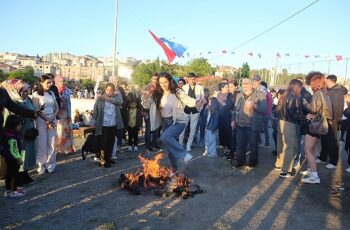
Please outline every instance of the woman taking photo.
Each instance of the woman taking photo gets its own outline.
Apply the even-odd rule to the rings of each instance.
[[[328,121],[332,119],[332,115],[333,113],[331,101],[327,93],[326,89],[325,78],[323,74],[319,72],[310,72],[306,77],[306,82],[309,83],[313,93],[312,99],[308,107],[309,111],[306,117],[307,120],[312,120],[317,113],[324,113]],[[315,156],[314,152],[316,143],[321,136],[321,135],[311,133],[309,129],[306,129],[305,142],[305,146],[304,148],[308,164],[308,167],[312,170],[310,171],[308,170],[302,173],[310,176],[304,177],[301,181],[305,183],[316,184],[320,183],[320,179],[317,172],[317,168]],[[327,125],[331,128],[330,124]]]
[[[45,172],[51,173],[55,172],[56,162],[56,152],[55,148],[56,138],[56,117],[59,110],[54,93],[49,90],[52,84],[51,76],[46,75],[42,75],[39,80],[38,91],[33,93],[33,104],[35,109],[44,108],[41,113],[36,120],[36,125],[40,135],[38,137],[36,140],[37,155],[36,159],[38,167],[37,170],[38,174],[41,175],[45,174]]]
[[[151,95],[146,92],[143,96],[142,101],[143,106],[147,109],[155,106],[161,115],[162,127],[163,132],[161,136],[161,139],[168,152],[168,156],[172,167],[172,174],[171,176],[175,174],[179,168],[178,163],[181,159],[186,164],[193,156],[181,147],[180,143],[176,140],[186,127],[188,119],[184,111],[185,106],[192,107],[198,107],[202,104],[184,93],[185,92],[177,87],[169,73],[165,72],[159,73],[158,88]]]
[[[56,151],[60,153],[66,153],[64,154],[74,153],[75,151],[73,144],[73,133],[72,129],[71,110],[71,103],[70,96],[71,90],[66,87],[64,81],[64,76],[59,75],[55,77],[55,84],[58,90],[61,105],[58,113],[57,128],[57,134]]]

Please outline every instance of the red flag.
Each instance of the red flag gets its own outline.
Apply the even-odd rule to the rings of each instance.
[[[253,52],[249,52],[248,55],[253,56]]]
[[[305,58],[309,58],[311,56],[309,55],[304,55]]]
[[[336,60],[338,61],[342,60],[342,55],[336,55]]]
[[[176,55],[176,53],[169,48],[154,34],[149,30],[150,33],[157,43],[161,46],[165,53],[167,57],[169,63],[170,63],[175,59]]]

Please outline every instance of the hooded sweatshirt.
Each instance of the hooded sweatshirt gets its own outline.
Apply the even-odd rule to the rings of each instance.
[[[344,104],[344,94],[345,96],[348,92],[348,90],[343,86],[337,84],[332,87],[327,89],[329,90],[327,91],[332,103],[333,107],[333,119],[336,120],[341,120],[343,114]]]

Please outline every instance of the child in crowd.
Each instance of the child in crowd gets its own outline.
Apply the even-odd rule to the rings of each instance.
[[[7,167],[6,173],[5,184],[6,188],[5,192],[4,197],[8,197],[12,198],[24,196],[26,193],[21,184],[19,171],[20,165],[24,164],[23,163],[22,158],[22,141],[20,132],[22,127],[22,120],[20,116],[16,115],[9,115],[5,123],[5,131],[3,141],[3,156],[5,159]]]
[[[207,123],[205,137],[205,151],[203,154],[203,156],[213,157],[217,157],[217,152],[216,148],[217,144],[217,135],[219,127],[219,113],[220,105],[218,99],[215,97],[211,97],[209,100],[209,104],[208,106],[206,119]]]
[[[128,151],[131,151],[138,152],[138,146],[137,148],[138,142],[138,132],[141,126],[142,119],[141,114],[141,110],[140,103],[138,99],[135,95],[131,94],[130,93],[127,97],[128,104],[127,113],[127,124],[128,138],[128,142],[129,148],[128,146]]]

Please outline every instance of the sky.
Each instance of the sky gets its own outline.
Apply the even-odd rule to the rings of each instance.
[[[238,67],[247,62],[253,68],[271,68],[276,66],[280,69],[285,68],[291,72],[306,72],[314,69],[344,76],[346,72],[346,58],[350,58],[350,13],[350,0],[320,0],[305,10],[258,38],[234,50],[234,48],[263,32],[314,2],[316,0],[247,0],[243,1],[221,0],[118,0],[117,52],[121,58],[130,57],[141,59],[166,59],[165,55],[160,47],[149,34],[148,29],[158,36],[186,46],[187,50],[183,58],[177,58],[173,63],[185,64],[193,58],[204,57],[213,65],[228,65]],[[115,7],[115,0],[0,0],[0,19],[2,31],[0,37],[0,52],[13,52],[31,55],[44,55],[50,52],[67,52],[77,55],[111,56],[113,52],[113,42]],[[343,60],[335,61],[335,55],[341,55]],[[346,76],[350,75],[350,63]],[[280,58],[275,57],[278,51]],[[225,49],[227,53],[221,53]],[[309,59],[304,57],[310,55]],[[252,51],[252,56],[248,55]]]

